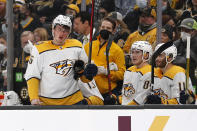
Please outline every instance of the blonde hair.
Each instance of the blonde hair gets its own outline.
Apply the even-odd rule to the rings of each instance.
[[[36,32],[40,38],[40,41],[44,41],[48,40],[48,33],[46,29],[41,27],[37,28],[33,31],[34,35]]]

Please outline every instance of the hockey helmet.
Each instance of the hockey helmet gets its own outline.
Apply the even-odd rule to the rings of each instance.
[[[177,49],[175,45],[173,45],[171,46],[162,52],[165,53],[166,57],[166,62],[167,60],[167,58],[171,57],[173,59],[169,62],[168,63],[172,62],[176,57],[177,55]],[[166,43],[162,43],[158,44],[155,48],[155,51],[159,49],[159,48],[164,44]]]
[[[68,26],[71,30],[72,26],[72,23],[70,17],[62,15],[58,15],[53,21],[52,25],[52,29],[57,25]]]
[[[147,53],[149,53],[149,57],[148,60],[151,58],[152,54],[153,50],[152,52],[152,47],[149,42],[145,41],[137,41],[133,43],[131,47],[131,51],[134,50],[139,50],[143,51],[143,56]]]

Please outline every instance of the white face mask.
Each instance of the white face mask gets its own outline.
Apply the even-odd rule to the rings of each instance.
[[[0,43],[0,53],[3,54],[4,54],[5,50],[6,52],[7,47],[3,44]]]
[[[136,0],[136,6],[137,4],[139,8],[143,8],[147,6],[147,0]]]
[[[29,40],[28,39],[28,44],[26,44],[23,48],[24,52],[28,53],[29,54],[30,54],[33,47],[33,45],[31,41]]]
[[[7,29],[6,24],[2,24],[2,30],[4,34],[7,34]]]
[[[185,32],[181,32],[181,38],[183,42],[186,42],[187,40],[187,36],[191,37],[191,34]]]

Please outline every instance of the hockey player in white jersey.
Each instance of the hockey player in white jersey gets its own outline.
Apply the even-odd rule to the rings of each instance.
[[[148,61],[150,60],[152,53],[152,46],[148,43],[150,42],[142,41],[137,41],[132,44],[131,51],[131,59],[134,66],[131,67],[125,72],[124,77],[122,92],[122,105],[133,105],[144,104],[147,93],[149,93],[151,81],[151,65],[149,65]]]
[[[73,39],[67,39],[71,31],[72,24],[70,18],[66,16],[60,15],[53,20],[52,26],[52,30],[53,40],[40,42],[40,44],[33,47],[30,60],[29,61],[25,76],[26,81],[27,79],[28,90],[32,106],[33,105],[64,105],[83,104],[87,104],[88,102],[87,100],[91,101],[91,99],[84,99],[83,95],[80,89],[79,90],[78,82],[76,78],[74,78],[75,74],[79,73],[80,80],[84,82],[90,82],[97,73],[97,67],[93,64],[84,65],[84,70],[81,72],[76,72],[76,68],[77,66],[76,61],[80,60],[87,64],[87,56],[83,48],[81,43],[77,40]],[[102,99],[98,98],[93,99],[102,103]]]
[[[185,97],[181,92],[186,90],[185,87],[186,83],[185,85],[186,78],[185,71],[182,67],[174,65],[172,62],[176,58],[177,54],[177,48],[173,45],[162,52],[156,59],[156,66],[160,68],[163,74],[161,81],[160,87],[154,87],[154,95],[152,95],[148,96],[147,101],[148,104],[183,104],[184,102]],[[193,103],[195,102],[195,98],[193,94],[194,90],[191,83],[191,80],[189,80],[188,94],[189,102],[187,99],[187,103]],[[161,43],[163,44],[158,44],[155,49],[156,50],[165,43]],[[181,97],[180,95],[181,93]]]

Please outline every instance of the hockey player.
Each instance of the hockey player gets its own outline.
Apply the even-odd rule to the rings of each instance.
[[[149,95],[147,98],[147,104],[182,104],[186,103],[183,101],[187,101],[188,105],[189,103],[193,103],[195,102],[195,98],[193,94],[194,90],[191,83],[191,80],[189,80],[188,95],[187,93],[189,99],[185,100],[186,97],[187,96],[181,93],[186,90],[185,87],[186,86],[185,81],[186,80],[185,71],[182,67],[172,64],[172,61],[176,58],[177,54],[177,48],[173,45],[162,52],[156,59],[156,66],[160,68],[163,74],[163,77],[161,78],[160,87],[155,87],[154,90],[154,95]],[[163,43],[162,44],[158,44],[155,49],[156,51]]]
[[[90,98],[84,99],[81,91],[78,86],[77,78],[75,77],[76,72],[80,78],[83,82],[87,82],[91,81],[97,72],[97,68],[94,64],[82,65],[84,68],[84,70],[80,70],[80,72],[77,71],[79,64],[75,64],[80,60],[84,62],[81,63],[87,63],[87,56],[82,46],[81,42],[74,39],[67,39],[71,31],[72,24],[70,18],[66,16],[60,15],[53,20],[52,27],[53,40],[45,41],[41,44],[33,46],[31,57],[29,61],[25,76],[28,86],[28,90],[32,106],[33,105],[63,105],[84,104],[91,103],[91,99],[102,101],[102,100],[98,98]],[[86,101],[89,100],[90,102]]]
[[[122,105],[135,105],[144,104],[146,96],[147,96],[150,91],[151,77],[151,65],[149,65],[148,61],[150,60],[152,53],[152,47],[149,42],[145,41],[137,41],[132,44],[130,52],[131,52],[131,59],[134,66],[130,67],[125,73],[124,75],[124,79],[122,91]]]

